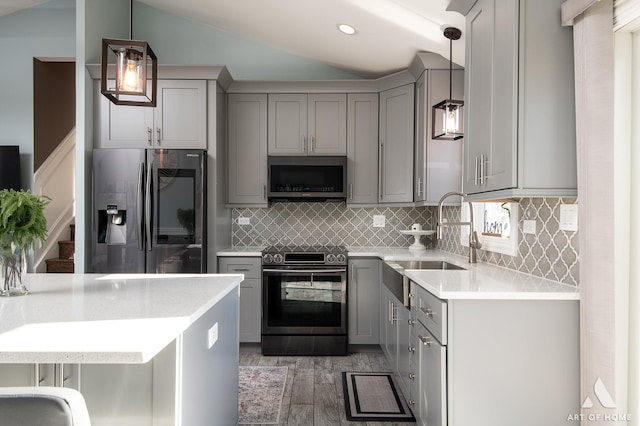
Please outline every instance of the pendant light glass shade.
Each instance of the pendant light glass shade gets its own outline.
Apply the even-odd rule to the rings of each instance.
[[[101,82],[101,93],[117,105],[147,106],[156,107],[157,78],[157,57],[146,41],[132,41],[132,25],[133,1],[130,0],[130,27],[129,40],[113,39],[102,39]]]
[[[437,104],[432,107],[432,139],[456,140],[464,137],[462,109],[465,103],[461,100],[456,100],[452,99],[452,40],[458,40],[461,36],[461,32],[457,28],[447,27],[444,31],[444,36],[449,39],[450,43],[449,86],[449,98]]]

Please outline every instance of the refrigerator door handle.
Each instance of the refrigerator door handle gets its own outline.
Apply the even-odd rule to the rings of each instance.
[[[138,175],[137,196],[137,202],[136,206],[137,212],[137,240],[138,250],[142,251],[144,249],[143,238],[144,238],[143,231],[144,225],[143,227],[144,220],[143,216],[144,208],[143,210],[144,196],[144,182],[145,166],[143,161],[139,165]]]
[[[152,251],[152,226],[151,222],[152,214],[152,175],[153,163],[149,163],[147,167],[146,191],[145,196],[145,223],[146,245],[148,251]]]

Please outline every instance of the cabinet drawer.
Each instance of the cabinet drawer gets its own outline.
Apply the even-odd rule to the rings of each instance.
[[[411,293],[414,295],[412,303],[412,308],[415,312],[418,320],[437,338],[439,342],[446,346],[447,342],[447,305],[445,301],[439,299],[423,288],[411,281]]]
[[[231,273],[244,274],[246,280],[252,278],[261,279],[261,258],[243,257],[221,257],[218,259],[219,265],[219,273]]]

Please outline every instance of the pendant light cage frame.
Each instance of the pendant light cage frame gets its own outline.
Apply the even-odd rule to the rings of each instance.
[[[104,38],[102,42],[101,69],[101,93],[116,105],[142,106],[155,107],[157,103],[157,57],[147,42],[133,40],[133,0],[129,1],[129,40]]]
[[[463,122],[463,111],[464,101],[460,100],[452,99],[452,44],[453,40],[458,40],[461,36],[461,31],[453,27],[447,27],[444,31],[444,35],[449,41],[450,46],[449,65],[449,98],[438,103],[432,107],[432,139],[443,140],[457,140],[464,137]],[[457,127],[451,128],[447,125],[450,120],[457,122]]]

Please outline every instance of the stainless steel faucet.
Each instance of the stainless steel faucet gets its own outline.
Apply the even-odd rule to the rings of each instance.
[[[436,229],[436,239],[442,239],[442,229],[444,226],[459,225],[466,225],[470,226],[469,237],[469,263],[477,263],[477,249],[481,248],[482,244],[479,242],[477,234],[474,228],[474,220],[473,207],[471,202],[469,202],[470,220],[469,222],[443,222],[443,216],[442,212],[444,200],[451,196],[458,196],[463,197],[465,194],[458,192],[448,192],[441,197],[438,204],[438,211]]]

